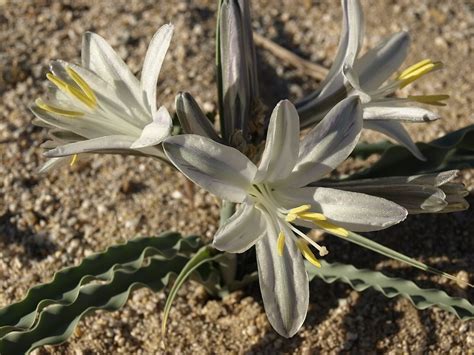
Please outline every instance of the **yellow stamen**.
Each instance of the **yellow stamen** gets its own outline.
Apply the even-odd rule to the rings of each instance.
[[[285,245],[285,235],[282,233],[284,232],[280,232],[278,237],[277,244],[277,251],[279,256],[283,256],[283,253]]]
[[[69,117],[76,117],[83,116],[82,112],[73,111],[64,109],[44,103],[41,99],[37,99],[35,102],[38,107],[46,111],[56,114]]]
[[[449,99],[450,95],[409,95],[407,98],[410,100],[416,101],[421,103],[433,105],[438,106],[446,106],[446,103],[441,102],[441,101]]]
[[[68,74],[75,83],[80,87],[83,92],[93,103],[94,107],[97,105],[97,100],[96,96],[91,88],[83,78],[75,71],[70,67],[68,66],[67,65],[66,70]]]
[[[74,97],[83,103],[87,106],[91,108],[95,107],[96,103],[80,90],[73,86],[65,82],[58,77],[52,74],[48,73],[46,78],[53,83],[59,89],[65,93],[70,95]]]
[[[415,64],[410,66],[406,69],[399,75],[398,79],[404,79],[405,75],[406,76],[415,70],[416,70],[424,66],[432,63],[433,62],[429,59],[425,59]]]
[[[296,244],[298,248],[304,257],[313,265],[319,268],[321,267],[321,265],[319,261],[315,256],[308,246],[307,242],[306,241],[302,239],[297,239]]]
[[[311,205],[307,204],[306,204],[290,209],[285,219],[286,219],[287,222],[292,222],[296,220],[301,214],[310,210],[311,209]]]
[[[313,223],[330,233],[332,233],[343,237],[347,237],[349,235],[349,231],[330,222],[326,221],[313,221]]]
[[[428,59],[427,59],[415,64],[411,66],[402,72],[397,79],[400,81],[400,88],[404,87],[423,76],[435,70],[439,69],[444,65],[440,62],[434,62]]]
[[[311,209],[311,205],[308,204],[304,204],[304,205],[299,206],[290,210],[289,213],[290,214],[298,214],[309,211]]]
[[[74,154],[72,157],[71,162],[70,160],[70,165],[71,167],[76,163],[78,158],[78,154]]]
[[[325,221],[326,219],[326,218],[323,214],[319,213],[309,212],[304,212],[306,213],[301,213],[297,216],[300,218],[312,221]]]

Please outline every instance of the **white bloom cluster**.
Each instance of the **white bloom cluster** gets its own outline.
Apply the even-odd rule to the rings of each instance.
[[[173,25],[162,26],[152,39],[144,61],[141,78],[137,79],[104,39],[94,33],[86,33],[83,41],[81,66],[58,61],[52,63],[48,78],[52,85],[47,101],[38,99],[31,109],[38,119],[36,123],[49,129],[52,140],[45,143],[46,155],[52,158],[42,169],[47,170],[62,163],[75,163],[78,154],[93,153],[141,154],[167,159],[189,179],[222,199],[238,204],[235,214],[224,223],[214,237],[214,248],[233,253],[241,253],[256,245],[260,285],[267,315],[273,327],[283,336],[291,337],[299,330],[306,316],[309,299],[308,278],[303,259],[320,267],[318,258],[330,252],[302,232],[302,228],[318,229],[340,237],[347,237],[353,232],[378,231],[403,221],[409,213],[450,212],[467,208],[464,186],[450,182],[456,175],[455,171],[436,174],[328,183],[322,179],[344,162],[354,149],[364,127],[384,132],[404,145],[418,158],[424,158],[399,121],[423,121],[437,119],[437,115],[425,109],[411,106],[414,102],[442,105],[443,95],[394,97],[394,91],[439,68],[441,64],[427,60],[411,66],[393,79],[388,80],[405,59],[409,41],[406,33],[395,34],[358,59],[363,36],[362,12],[358,0],[342,0],[344,14],[342,38],[334,64],[320,89],[294,106],[286,99],[277,104],[269,120],[264,149],[257,166],[244,154],[229,144],[235,128],[245,132],[251,111],[249,105],[257,94],[255,56],[251,36],[247,1],[225,2],[220,25],[220,38],[228,44],[220,47],[222,87],[229,92],[221,95],[223,129],[220,136],[189,93],[178,93],[176,100],[176,113],[185,134],[171,136],[172,121],[167,109],[156,105],[156,86],[160,70],[172,37]],[[300,128],[312,127],[300,141]]]

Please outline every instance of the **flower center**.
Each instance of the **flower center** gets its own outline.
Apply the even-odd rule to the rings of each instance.
[[[318,244],[299,229],[293,223],[297,222],[309,224],[311,227],[321,229],[329,233],[345,237],[349,235],[348,231],[328,221],[326,217],[321,213],[311,211],[311,205],[306,204],[290,209],[283,208],[273,195],[273,189],[265,184],[252,185],[249,193],[255,200],[256,207],[269,216],[279,231],[277,242],[277,252],[280,257],[284,252],[286,238],[291,238],[296,244],[301,253],[309,262],[318,267],[322,266],[308,245],[310,245],[316,249],[321,257],[328,254],[327,248]]]

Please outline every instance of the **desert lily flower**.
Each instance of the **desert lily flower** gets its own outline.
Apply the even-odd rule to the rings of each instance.
[[[434,213],[447,213],[465,210],[470,207],[465,198],[469,193],[463,184],[452,181],[458,176],[458,170],[453,170],[438,173],[409,176],[386,177],[327,183],[323,186],[334,188],[363,193],[381,197],[394,202],[406,208],[409,214]]]
[[[358,141],[362,127],[362,114],[359,98],[348,98],[335,106],[320,123],[309,132],[300,143],[299,117],[293,105],[287,101],[280,101],[271,115],[264,151],[258,167],[238,150],[202,136],[187,134],[170,137],[163,142],[164,150],[171,162],[190,179],[212,193],[223,199],[240,204],[235,213],[216,233],[213,244],[217,249],[234,253],[244,252],[255,244],[256,248],[261,292],[268,318],[274,329],[285,337],[292,337],[301,326],[307,313],[309,293],[308,279],[304,264],[303,257],[316,266],[321,266],[313,250],[322,257],[328,253],[326,247],[318,244],[297,228],[301,226],[319,229],[343,238],[349,236],[349,231],[373,231],[387,228],[405,219],[407,212],[405,208],[387,200],[365,194],[317,186],[306,187],[308,184],[325,176],[347,158]]]
[[[46,76],[51,83],[47,100],[37,99],[31,109],[37,118],[36,124],[49,128],[52,141],[46,142],[45,148],[50,149],[45,155],[53,158],[44,165],[42,171],[48,170],[58,165],[70,161],[71,165],[77,160],[77,154],[102,152],[107,153],[146,154],[163,156],[162,151],[155,146],[170,134],[172,120],[166,108],[162,106],[157,109],[156,98],[157,82],[163,61],[171,40],[173,29],[172,25],[168,24],[161,27],[153,37],[146,54],[139,80],[105,40],[97,34],[88,32],[83,36],[81,66],[57,60],[51,63],[51,72]]]
[[[437,114],[427,109],[418,106],[417,104],[444,106],[443,102],[450,96],[441,94],[416,96],[412,95],[403,98],[394,96],[396,91],[407,86],[427,74],[442,68],[442,63],[427,59],[408,67],[393,78],[390,79],[400,67],[406,58],[410,40],[408,33],[402,32],[394,34],[381,42],[362,56],[358,58],[364,35],[363,14],[359,0],[342,0],[343,14],[343,28],[338,50],[335,60],[326,78],[321,84],[320,89],[297,103],[297,108],[302,120],[302,126],[306,127],[320,120],[331,107],[345,97],[356,95],[360,97],[363,107],[364,127],[383,133],[409,149],[419,160],[425,159],[403,126],[401,122],[425,122],[435,120],[439,118]]]

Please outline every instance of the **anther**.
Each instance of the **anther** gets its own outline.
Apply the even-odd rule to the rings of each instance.
[[[74,154],[71,159],[70,164],[71,167],[76,163],[78,158],[78,154]]]
[[[83,112],[73,111],[64,109],[51,105],[44,103],[41,99],[37,99],[35,102],[38,107],[48,112],[68,117],[76,117],[83,116]]]
[[[97,100],[96,96],[91,88],[83,78],[75,71],[69,66],[66,66],[66,71],[71,78],[81,89],[84,94],[90,99],[93,104],[93,106],[96,106],[97,102]]]
[[[313,223],[317,225],[319,227],[330,233],[335,234],[339,236],[345,237],[349,236],[349,231],[330,222],[326,221],[313,221]]]
[[[323,214],[319,213],[309,212],[304,212],[306,213],[301,213],[297,216],[300,218],[312,221],[325,221],[326,219],[326,218]]]
[[[90,108],[92,108],[96,106],[95,96],[91,99],[87,94],[75,87],[65,82],[58,77],[52,74],[48,73],[46,78],[53,83],[58,89],[69,95],[74,97]]]
[[[302,239],[299,239],[295,241],[298,248],[302,254],[305,258],[307,260],[313,265],[319,268],[321,267],[319,260],[318,260],[310,249],[306,241]]]
[[[277,241],[277,251],[279,256],[283,256],[283,253],[285,245],[285,236],[283,232],[280,232]]]
[[[447,95],[409,95],[407,98],[414,101],[426,104],[438,106],[444,106],[447,104],[441,101],[446,100],[451,96]]]
[[[400,89],[408,85],[414,81],[427,74],[435,70],[442,68],[443,64],[440,62],[433,62],[427,59],[416,64],[408,68],[400,74],[398,78],[396,79],[400,81]]]

